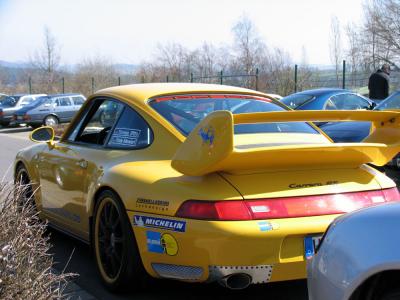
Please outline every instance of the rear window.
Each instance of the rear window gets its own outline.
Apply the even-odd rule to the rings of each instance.
[[[252,96],[236,95],[180,95],[176,96],[161,97],[151,100],[148,104],[159,113],[184,135],[188,135],[197,125],[202,119],[212,112],[219,110],[226,110],[230,111],[234,114],[260,112],[284,111],[285,109],[271,100],[266,98]],[[304,122],[281,122],[277,123],[240,124],[234,126],[235,134],[250,133],[273,133],[277,132],[298,133],[319,133],[313,127]]]
[[[314,97],[313,95],[299,94],[295,94],[282,98],[280,101],[290,108],[294,109],[300,106],[313,99]]]

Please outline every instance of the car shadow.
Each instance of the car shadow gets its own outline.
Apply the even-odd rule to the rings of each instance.
[[[30,127],[16,127],[12,128],[8,127],[2,127],[4,128],[0,128],[0,133],[5,133],[9,134],[16,133],[32,131],[33,129]]]

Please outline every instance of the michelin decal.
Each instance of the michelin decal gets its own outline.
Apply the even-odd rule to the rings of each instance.
[[[139,215],[134,215],[133,220],[133,222],[135,226],[144,227],[148,227],[160,229],[173,231],[180,232],[185,232],[186,230],[186,223],[185,221],[181,221],[162,218],[151,217]]]

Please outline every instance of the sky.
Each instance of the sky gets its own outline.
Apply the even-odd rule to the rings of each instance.
[[[62,64],[76,64],[86,58],[101,56],[109,58],[115,63],[139,64],[143,61],[153,59],[158,44],[178,43],[190,49],[194,49],[207,42],[217,46],[231,45],[233,40],[232,27],[245,14],[255,25],[261,37],[269,47],[279,47],[288,52],[295,63],[300,63],[305,51],[308,64],[323,65],[331,64],[329,50],[331,19],[335,15],[343,27],[348,23],[360,23],[362,19],[362,0],[140,0],[0,0],[0,60],[15,62],[28,61],[30,56],[43,45],[43,32],[46,25],[59,43]]]

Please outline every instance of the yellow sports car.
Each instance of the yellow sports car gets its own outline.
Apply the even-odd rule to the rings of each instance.
[[[15,181],[31,185],[24,198],[28,201],[34,189],[34,202],[41,216],[53,226],[92,245],[100,277],[108,289],[141,288],[149,276],[195,282],[217,281],[232,289],[245,288],[250,284],[306,278],[305,260],[313,254],[321,236],[332,220],[340,214],[370,205],[399,200],[399,194],[393,181],[366,163],[385,165],[400,149],[399,113],[367,111],[288,111],[284,105],[261,92],[220,85],[166,83],[130,85],[105,89],[90,96],[58,142],[51,127],[42,127],[32,132],[31,139],[41,143],[18,152],[15,163]],[[373,121],[375,131],[361,143],[335,144],[310,121]]]

